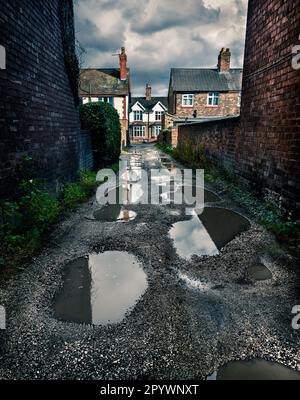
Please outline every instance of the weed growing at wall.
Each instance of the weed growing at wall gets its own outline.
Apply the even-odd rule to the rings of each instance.
[[[205,181],[211,183],[215,183],[228,193],[237,202],[243,206],[255,216],[260,224],[264,226],[282,240],[291,242],[300,238],[300,228],[296,221],[294,221],[291,215],[282,215],[280,211],[280,207],[277,207],[273,204],[257,196],[261,192],[261,188],[253,188],[249,190],[242,185],[239,180],[233,169],[229,167],[224,169],[207,157],[204,146],[197,146],[196,151],[188,140],[170,151],[165,151],[169,146],[158,144],[158,148],[173,156],[177,160],[181,162],[189,167],[203,169],[205,170]]]

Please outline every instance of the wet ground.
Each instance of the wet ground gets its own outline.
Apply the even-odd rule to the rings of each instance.
[[[139,181],[140,167],[162,169],[173,172],[174,167],[183,168],[151,146],[140,146],[122,157],[130,161],[131,169],[128,189],[134,204],[99,207],[95,199],[87,203],[56,229],[49,239],[49,244],[32,264],[0,290],[0,304],[5,305],[7,312],[7,329],[0,332],[0,376],[4,379],[132,379],[136,378],[205,379],[239,379],[241,375],[254,378],[263,373],[271,379],[300,377],[294,370],[300,370],[300,333],[291,327],[293,305],[300,304],[297,262],[276,244],[272,235],[251,220],[245,211],[231,201],[229,193],[224,193],[219,187],[207,186],[204,210],[196,210],[186,216],[186,204],[145,205],[137,204],[144,193]],[[167,201],[173,198],[178,188],[165,188],[165,179],[156,177],[151,181],[165,191]]]

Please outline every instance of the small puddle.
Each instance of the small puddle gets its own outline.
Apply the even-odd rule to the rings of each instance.
[[[147,277],[142,267],[136,258],[127,252],[109,251],[101,254],[92,254],[87,258],[81,258],[67,265],[65,271],[65,278],[63,287],[55,301],[55,317],[60,320],[68,322],[81,323],[97,325],[106,325],[121,322],[129,311],[131,311],[139,299],[145,292],[148,286]]]
[[[260,263],[259,264],[253,265],[250,267],[247,270],[250,277],[251,278],[257,281],[261,281],[270,279],[272,278],[272,274],[270,270],[264,265]]]
[[[198,216],[195,212],[190,220],[178,222],[174,224],[169,232],[170,237],[174,240],[174,244],[178,255],[183,258],[189,258],[193,255],[204,256],[213,256],[219,254],[219,251],[228,243],[241,233],[249,229],[250,225],[249,221],[240,215],[230,210],[219,208],[213,208],[209,207],[204,209],[203,213]]]
[[[207,378],[207,380],[300,380],[300,373],[282,365],[277,363],[269,362],[264,360],[258,359],[247,361],[233,361],[222,367]]]
[[[126,222],[131,221],[135,219],[137,215],[138,214],[133,211],[131,211],[124,209],[123,210],[121,205],[115,204],[117,205],[106,205],[104,206],[100,209],[95,211],[93,215],[96,221],[109,222],[122,221]]]

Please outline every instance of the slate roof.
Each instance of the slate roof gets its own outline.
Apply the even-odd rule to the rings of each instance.
[[[139,102],[147,111],[151,111],[154,106],[159,102],[161,102],[168,110],[168,97],[152,97],[151,100],[146,100],[146,98],[144,97],[133,97],[130,104],[130,112],[131,110],[131,109],[136,102]]]
[[[130,89],[130,81],[129,77],[130,71],[128,68],[128,77],[126,81],[120,81],[120,69],[116,68],[105,68],[101,69],[82,69],[80,73],[79,96],[92,95],[129,95]]]
[[[218,92],[241,91],[242,85],[242,79],[243,69],[231,69],[227,72],[220,73],[217,69],[198,69],[176,68],[171,68],[171,86],[175,92],[203,92],[214,91]]]

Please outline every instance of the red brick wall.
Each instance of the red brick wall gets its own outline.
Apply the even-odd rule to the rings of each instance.
[[[241,113],[241,130],[237,140],[239,150],[238,159],[239,169],[243,175],[248,176],[254,171],[270,190],[280,194],[294,204],[299,203],[300,145],[300,70],[296,71],[292,67],[292,47],[299,44],[300,22],[300,0],[249,0],[249,6],[246,41],[242,104]]]
[[[0,44],[6,48],[7,58],[7,69],[0,72],[0,197],[5,197],[14,191],[14,173],[15,167],[23,156],[30,155],[41,168],[42,177],[46,179],[54,185],[61,181],[75,179],[79,166],[79,144],[80,126],[75,94],[78,90],[76,79],[72,83],[72,74],[77,71],[74,63],[74,70],[66,68],[66,64],[74,58],[75,50],[72,0],[45,0],[41,2],[36,0],[1,1],[0,14]]]
[[[239,98],[239,93],[220,93],[220,106],[207,106],[207,93],[200,93],[194,94],[194,105],[191,107],[182,107],[182,95],[177,93],[176,96],[176,117],[187,117],[192,118],[195,110],[197,110],[197,117],[216,116],[221,116],[238,115],[240,112],[240,107],[238,102]]]
[[[238,150],[236,138],[240,129],[240,117],[232,117],[225,120],[221,120],[213,122],[193,123],[194,124],[179,125],[178,130],[178,140],[177,149],[179,154],[184,154],[187,146],[191,151],[190,155],[195,152],[200,148],[204,148],[207,157],[213,160],[219,165],[231,167],[235,166],[238,159]]]
[[[285,209],[296,210],[299,216],[300,206],[299,192],[300,184],[300,71],[292,69],[292,47],[299,44],[300,22],[300,0],[250,0],[249,5],[246,41],[241,115],[241,119],[219,121],[202,124],[187,125],[179,127],[178,148],[188,142],[193,146],[204,145],[207,153],[223,164],[230,164],[240,176],[255,183],[262,185],[273,198],[278,200],[277,204]]]

